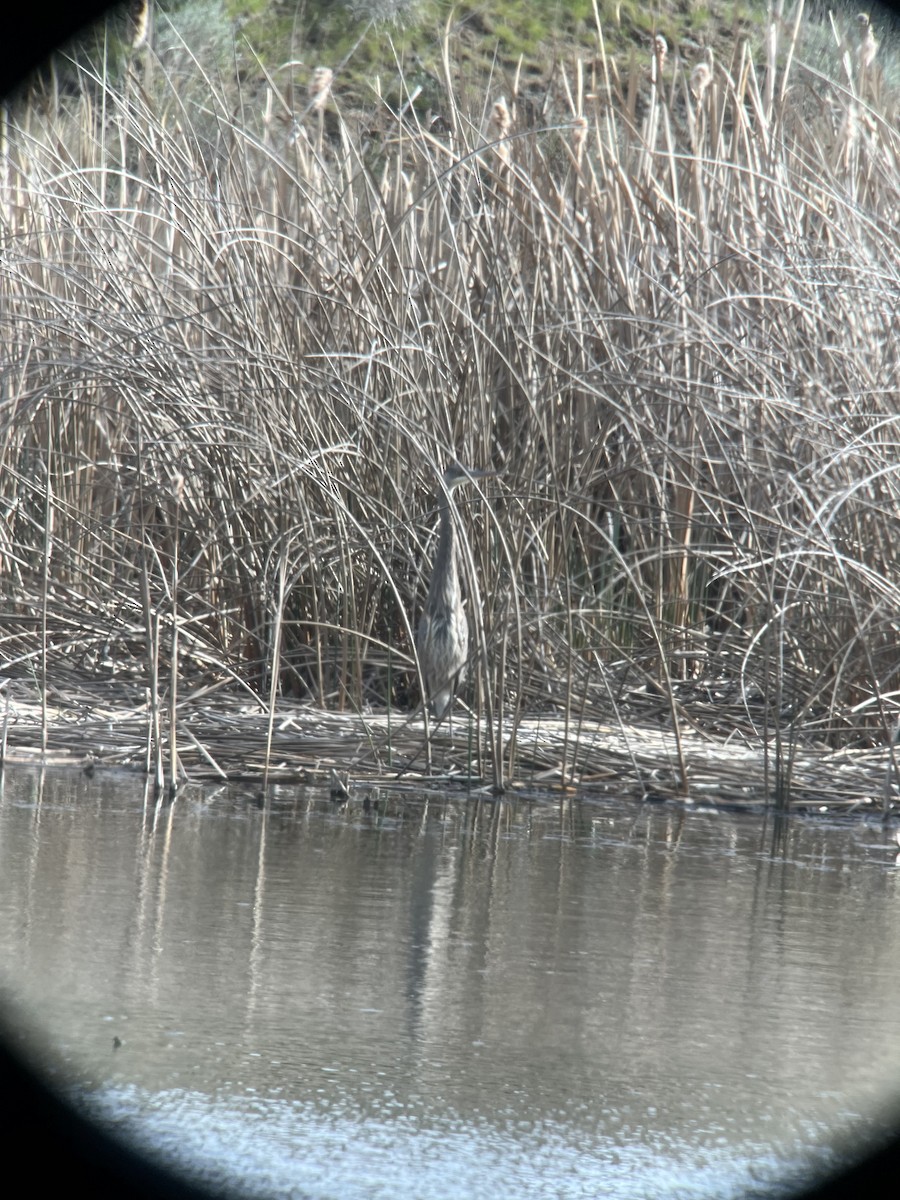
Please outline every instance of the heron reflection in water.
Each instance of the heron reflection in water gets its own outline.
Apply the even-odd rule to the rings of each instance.
[[[468,659],[468,627],[459,584],[454,504],[452,494],[456,487],[471,481],[498,475],[496,471],[471,469],[453,461],[443,473],[438,545],[422,617],[416,634],[416,647],[425,689],[424,701],[430,702],[436,719],[441,720],[450,709]]]

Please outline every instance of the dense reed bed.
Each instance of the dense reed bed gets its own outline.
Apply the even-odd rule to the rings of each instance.
[[[452,38],[444,42],[440,104],[423,114],[409,93],[400,113],[375,98],[368,114],[342,113],[339,77],[290,67],[241,84],[205,70],[184,48],[168,58],[143,49],[120,76],[82,63],[67,91],[34,93],[3,111],[0,192],[0,538],[2,674],[46,691],[90,678],[134,686],[157,749],[201,694],[237,695],[272,712],[290,699],[350,713],[414,707],[418,691],[412,638],[434,547],[436,472],[449,457],[504,472],[460,499],[473,654],[466,697],[482,721],[485,759],[496,783],[517,772],[517,723],[540,714],[562,721],[561,778],[577,775],[579,721],[662,722],[675,737],[688,726],[771,749],[773,795],[786,796],[792,755],[804,743],[839,750],[889,745],[900,706],[900,491],[898,393],[900,302],[900,108],[885,49],[869,63],[851,22],[808,22],[773,23],[761,51],[742,41],[714,59],[658,52],[622,70],[606,56],[600,28],[593,60],[558,65],[540,85],[497,77],[487,91],[457,77]]]

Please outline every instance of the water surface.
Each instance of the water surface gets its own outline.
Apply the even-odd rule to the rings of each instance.
[[[4,994],[36,1023],[75,1093],[102,1121],[214,1187],[273,1197],[770,1197],[849,1155],[859,1133],[883,1129],[900,1094],[900,1031],[895,1015],[900,976],[897,844],[879,823],[794,820],[779,828],[753,817],[620,802],[550,802],[386,795],[337,807],[318,790],[279,789],[266,799],[242,789],[188,790],[171,805],[155,806],[133,777],[7,771],[0,796],[0,982]]]

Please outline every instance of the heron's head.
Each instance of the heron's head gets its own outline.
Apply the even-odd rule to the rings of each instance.
[[[466,467],[454,459],[448,465],[443,474],[443,484],[448,491],[461,484],[478,479],[497,476],[499,472],[492,470],[485,470]]]

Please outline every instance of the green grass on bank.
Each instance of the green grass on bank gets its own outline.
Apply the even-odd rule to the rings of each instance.
[[[744,36],[758,46],[764,37],[766,5],[758,0],[708,0],[707,4],[664,0],[648,6],[632,0],[558,0],[554,4],[538,0],[307,0],[301,4],[284,0],[156,0],[152,22],[155,48],[172,57],[179,41],[199,57],[207,70],[236,68],[246,84],[259,76],[261,69],[276,74],[288,61],[309,70],[321,63],[338,72],[344,111],[367,111],[375,94],[398,93],[400,78],[421,80],[426,100],[442,73],[443,43],[448,38],[454,46],[454,64],[459,74],[479,83],[518,76],[539,86],[559,62],[596,56],[598,19],[602,28],[605,52],[620,62],[650,62],[653,35],[662,34],[673,52],[689,59],[706,46],[716,47]],[[87,52],[111,34],[114,51],[113,72],[123,63],[129,25],[125,12],[82,40]]]
[[[1,114],[0,320],[6,353],[0,381],[0,656],[3,674],[46,681],[79,674],[133,680],[160,708],[177,678],[184,694],[211,684],[347,708],[411,704],[417,692],[412,640],[433,540],[435,472],[451,454],[504,475],[462,505],[474,654],[469,699],[513,721],[527,712],[659,717],[676,729],[686,720],[719,733],[850,746],[884,743],[900,711],[898,389],[900,141],[888,51],[863,65],[852,21],[800,20],[789,11],[758,48],[742,37],[705,54],[612,58],[603,25],[587,55],[558,61],[536,89],[514,73],[485,82],[466,68],[465,38],[450,30],[433,65],[434,98],[425,111],[380,100],[374,84],[365,109],[349,104],[338,72],[320,110],[309,97],[310,64],[248,69],[245,52],[209,62],[157,13],[154,42],[112,75],[100,59],[23,97]]]

